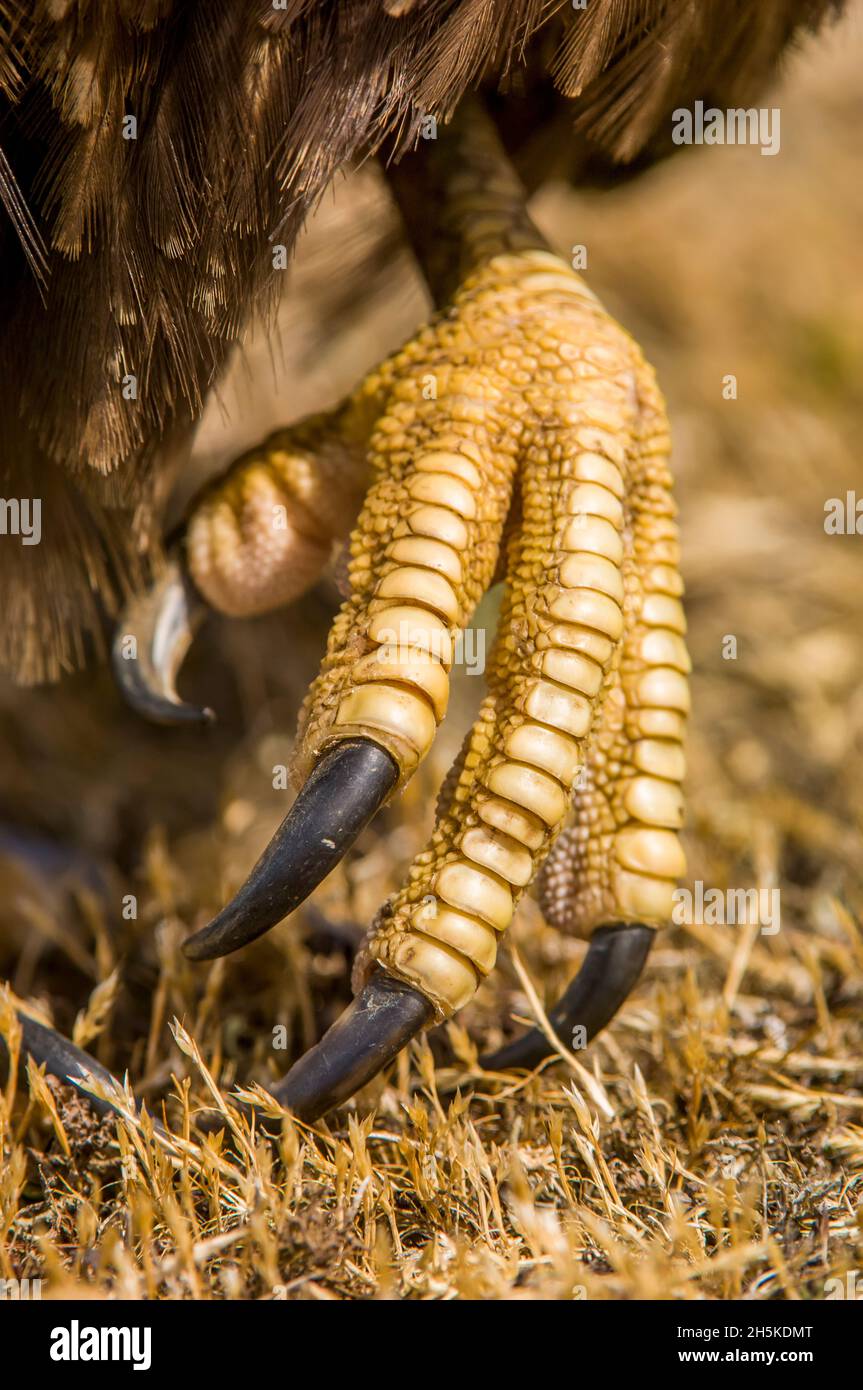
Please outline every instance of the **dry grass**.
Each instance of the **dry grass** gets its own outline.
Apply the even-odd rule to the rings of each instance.
[[[863,1265],[863,996],[860,599],[862,538],[825,536],[823,502],[853,488],[863,417],[863,309],[859,276],[859,10],[840,35],[795,62],[781,94],[783,153],[770,161],[751,150],[715,149],[685,156],[631,187],[598,200],[546,189],[536,212],[559,244],[587,243],[591,280],[656,361],[675,420],[695,684],[687,838],[691,877],[719,887],[779,886],[783,921],[776,936],[745,927],[677,927],[661,939],[642,984],[615,1024],[579,1062],[558,1062],[527,1081],[481,1074],[475,1053],[560,991],[584,948],[549,931],[528,901],[499,968],[466,1012],[325,1124],[308,1129],[287,1121],[276,1146],[234,1121],[225,1139],[202,1136],[194,1117],[227,1090],[279,1073],[332,1019],[348,997],[348,961],[356,937],[425,836],[432,796],[476,696],[466,677],[434,760],[303,912],[251,949],[208,970],[185,963],[178,946],[239,881],[285,808],[271,769],[288,760],[296,707],[319,656],[335,593],[326,586],[286,616],[210,630],[188,675],[226,716],[212,737],[146,729],[119,708],[104,672],[74,679],[62,691],[0,692],[4,820],[29,827],[29,843],[0,849],[0,972],[115,1071],[129,1070],[137,1093],[175,1136],[167,1146],[145,1123],[97,1123],[86,1105],[45,1081],[9,1079],[0,1107],[0,1274],[46,1278],[48,1295],[196,1298],[823,1298],[825,1278]],[[237,406],[243,440],[332,397],[416,322],[422,301],[409,278],[306,366],[319,286],[314,252],[353,205],[348,195],[324,213],[310,239],[304,295],[291,301],[278,389],[264,394],[261,350],[224,396]],[[239,441],[214,412],[198,447],[202,469]],[[48,865],[46,842],[74,845],[76,858]],[[721,377],[738,375],[739,400],[722,401]],[[726,635],[737,637],[737,660],[722,657]],[[123,894],[136,895],[137,916],[123,916]]]

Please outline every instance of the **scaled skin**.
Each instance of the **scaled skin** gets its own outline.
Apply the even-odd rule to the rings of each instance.
[[[350,735],[375,739],[393,754],[405,780],[427,752],[446,709],[451,643],[494,578],[505,533],[506,595],[486,676],[488,691],[455,773],[447,781],[430,847],[413,862],[405,887],[384,906],[355,965],[355,986],[375,962],[422,990],[442,1019],[464,1005],[494,964],[499,938],[557,839],[542,882],[541,904],[553,923],[586,935],[605,921],[640,921],[658,927],[670,917],[674,882],[686,867],[677,834],[682,822],[683,730],[690,699],[667,422],[654,377],[631,338],[607,315],[581,279],[536,238],[534,246],[481,256],[445,310],[370,377],[338,411],[276,435],[211,488],[190,521],[187,552],[194,579],[209,603],[236,615],[282,604],[309,585],[343,532],[367,478],[371,482],[349,542],[349,595],[332,628],[326,659],[301,713],[300,771],[306,772],[329,745]]]

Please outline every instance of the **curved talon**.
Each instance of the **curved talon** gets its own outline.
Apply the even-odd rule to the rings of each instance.
[[[81,1083],[89,1076],[96,1078],[108,1091],[123,1093],[123,1087],[118,1079],[93,1057],[54,1029],[41,1023],[21,1009],[16,1009],[16,1016],[22,1028],[21,1057],[30,1056],[39,1066],[44,1065],[47,1073],[75,1090],[101,1116],[126,1114],[128,1110],[93,1094]],[[166,1130],[154,1119],[154,1130],[166,1138]],[[6,1053],[5,1041],[0,1037],[0,1053]]]
[[[599,927],[592,936],[584,962],[562,997],[548,1015],[551,1025],[565,1047],[572,1048],[574,1029],[579,1026],[585,1029],[586,1041],[592,1040],[613,1018],[637,982],[649,953],[655,934],[655,930],[641,924],[618,923]],[[517,1069],[532,1070],[555,1051],[543,1032],[536,1027],[495,1052],[480,1059],[481,1066],[490,1072]]]
[[[112,646],[112,667],[120,690],[131,707],[150,721],[166,725],[213,722],[214,711],[179,700],[174,681],[195,634],[208,609],[195,588],[181,559],[174,553],[153,586],[130,601],[119,621]],[[134,639],[133,654],[127,654],[126,645],[130,638]]]
[[[357,738],[341,741],[324,754],[298,795],[292,807],[240,890],[209,925],[184,942],[183,951],[190,960],[205,960],[228,954],[256,939],[294,910],[338,863],[393,790],[400,772],[394,758],[372,739]]]
[[[410,1040],[434,1019],[434,1008],[428,999],[411,985],[379,970],[368,981],[357,996],[319,1042],[299,1059],[280,1083],[271,1089],[276,1099],[305,1122],[312,1122],[360,1089],[397,1055]]]

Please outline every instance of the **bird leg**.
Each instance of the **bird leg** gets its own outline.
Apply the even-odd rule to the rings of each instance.
[[[461,1009],[490,970],[518,900],[559,842],[544,879],[544,902],[554,922],[594,937],[582,973],[551,1017],[566,1042],[580,1023],[590,1035],[606,1024],[637,978],[654,932],[670,915],[674,882],[685,866],[676,834],[682,822],[682,734],[689,697],[666,414],[650,367],[571,267],[549,250],[527,216],[523,193],[483,112],[467,103],[449,126],[392,174],[415,248],[441,309],[413,340],[374,370],[338,411],[275,436],[236,464],[192,509],[184,560],[202,599],[227,613],[257,613],[295,596],[323,564],[367,477],[370,482],[349,539],[348,596],[331,630],[326,657],[301,714],[297,767],[305,783],[291,811],[238,895],[185,949],[194,960],[221,955],[259,936],[301,901],[427,753],[446,710],[454,642],[505,559],[506,590],[481,709],[440,805],[430,845],[413,861],[404,887],[382,908],[355,965],[356,998],[344,1016],[274,1090],[279,1100],[312,1119],[362,1085],[420,1029]],[[514,1060],[532,1063],[546,1046],[532,1039]],[[150,639],[132,612],[122,630]]]

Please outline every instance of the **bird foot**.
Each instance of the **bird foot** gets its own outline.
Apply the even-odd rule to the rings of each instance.
[[[667,421],[655,380],[639,350],[569,265],[546,250],[493,256],[463,283],[449,305],[333,412],[277,434],[239,460],[194,505],[186,532],[184,563],[203,602],[232,615],[258,613],[295,598],[317,575],[348,528],[347,596],[331,630],[326,657],[301,711],[297,763],[305,783],[290,813],[238,895],[185,949],[195,960],[217,956],[253,940],[301,902],[428,752],[446,710],[454,645],[502,562],[507,584],[481,709],[440,800],[431,843],[412,863],[404,887],[383,907],[354,965],[359,996],[388,976],[404,988],[386,998],[393,1018],[400,998],[416,1029],[461,1009],[494,965],[499,943],[520,897],[540,872],[541,903],[551,922],[588,937],[600,925],[639,935],[667,920],[684,859],[676,834],[682,823],[683,732],[690,698]],[[153,669],[174,671],[177,656],[163,639],[159,662],[152,658],[152,604],[143,627],[131,611],[120,628]],[[119,675],[132,700],[147,707],[133,663],[119,660]],[[623,952],[629,988],[645,958],[647,946]],[[374,1029],[375,1010],[358,1010],[364,1029]]]

